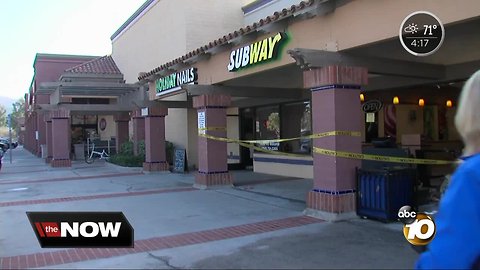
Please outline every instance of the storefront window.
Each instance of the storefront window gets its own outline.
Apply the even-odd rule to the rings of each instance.
[[[280,139],[280,123],[279,106],[270,106],[268,107],[263,107],[257,108],[256,113],[255,129],[256,133],[256,140],[275,139]],[[277,151],[280,150],[280,144],[276,142],[271,143],[259,145],[261,147],[265,149]]]
[[[312,134],[311,115],[311,108],[309,100],[303,102],[299,102],[274,106],[262,107],[256,108],[255,132],[257,140],[261,140],[287,138],[293,138],[311,135]],[[299,139],[280,143],[278,142],[272,142],[268,144],[257,145],[265,149],[293,153],[300,153],[307,154],[311,153],[312,143],[312,139]]]
[[[281,130],[282,138],[291,138],[311,135],[311,115],[310,104],[309,100],[304,102],[301,102],[283,105],[281,109],[281,118],[282,120],[281,125],[282,129]],[[306,154],[311,152],[311,139],[299,139],[301,140],[296,140],[284,142],[281,145],[282,150],[285,152],[300,153],[304,153]]]

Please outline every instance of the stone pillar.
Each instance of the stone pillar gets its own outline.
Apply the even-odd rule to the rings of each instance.
[[[45,160],[46,163],[50,163],[52,159],[53,146],[52,141],[52,120],[51,115],[48,111],[44,116],[46,130],[45,134],[46,140],[46,149],[47,153]]]
[[[38,135],[37,146],[36,152],[38,157],[40,157],[42,156],[41,145],[45,145],[46,143],[45,131],[46,131],[45,113],[43,112],[37,112],[37,127]]]
[[[23,143],[24,149],[29,150],[29,135],[30,131],[29,122],[29,116],[27,112],[25,115],[25,130],[24,141]]]
[[[195,178],[195,187],[202,188],[206,188],[217,185],[232,185],[233,181],[232,176],[228,171],[227,154],[227,143],[210,139],[204,137],[198,136],[198,172]],[[204,123],[207,130],[203,131],[198,131],[209,135],[219,137],[226,137],[226,127],[227,117],[226,110],[231,102],[230,96],[224,95],[202,95],[193,97],[193,107],[197,109],[199,117],[204,120]]]
[[[34,124],[35,119],[35,115],[32,111],[29,116],[29,130],[28,135],[29,139],[28,146],[28,151],[33,154],[35,154],[35,150],[34,152],[35,147],[36,143],[35,145],[36,140],[35,135],[36,128]]]
[[[61,109],[51,112],[52,128],[52,154],[51,167],[71,167],[70,152],[70,137],[71,133],[70,124],[70,113],[68,110]]]
[[[133,133],[133,142],[134,146],[133,148],[135,157],[139,154],[139,142],[143,140],[145,140],[145,120],[143,116],[141,116],[141,110],[139,109],[134,111],[132,115]]]
[[[355,131],[364,132],[361,128],[363,119],[359,97],[360,91],[360,85],[367,84],[368,69],[361,67],[328,66],[304,71],[304,87],[312,90],[312,117],[313,133],[319,133],[338,130],[343,131]],[[314,186],[307,196],[307,208],[304,214],[330,221],[347,219],[356,217],[356,188],[355,169],[361,165],[361,160],[350,159],[323,155],[314,153]],[[314,147],[338,151],[361,153],[361,137],[339,135],[321,138],[313,140]]]
[[[31,119],[31,115],[29,114],[27,123],[26,132],[27,130],[26,139],[26,148],[29,152],[33,151],[31,150],[32,144],[32,139],[31,141],[32,136],[33,135],[31,135],[33,131],[32,130]]]
[[[31,150],[32,154],[37,155],[38,153],[39,146],[37,136],[38,127],[37,126],[37,119],[38,117],[37,112],[33,112],[32,115],[32,145]]]
[[[116,152],[119,153],[123,144],[124,143],[129,141],[129,122],[130,118],[128,114],[129,113],[120,113],[122,114],[115,115],[114,118],[116,125]]]
[[[165,117],[168,113],[168,108],[164,107],[152,107],[148,108],[148,115],[144,116],[145,130],[145,161],[143,165],[144,171],[163,171],[168,170],[169,165],[166,160],[165,137]]]

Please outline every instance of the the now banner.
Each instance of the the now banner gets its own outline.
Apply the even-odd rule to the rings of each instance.
[[[42,248],[76,247],[80,247],[84,248],[89,247],[134,247],[134,230],[122,212],[26,212],[27,215],[36,236]]]

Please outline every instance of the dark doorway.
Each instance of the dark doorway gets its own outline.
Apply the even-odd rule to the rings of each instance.
[[[253,108],[245,108],[240,110],[240,140],[255,140],[255,116]],[[249,166],[253,166],[253,157],[252,153],[253,153],[251,149],[246,147],[240,146],[240,161],[242,165],[246,167]]]

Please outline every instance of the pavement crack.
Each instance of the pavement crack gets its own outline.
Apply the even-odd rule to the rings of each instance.
[[[135,187],[127,183],[120,183],[113,180],[109,180],[109,183],[116,185],[118,185],[122,186],[127,187],[126,190],[128,192],[132,192],[132,188],[133,190],[134,188]]]
[[[147,252],[149,256],[159,261],[160,261],[165,264],[165,265],[171,269],[183,269],[180,267],[176,267],[170,264],[170,257],[162,256],[158,256],[151,254],[153,253]]]
[[[219,190],[213,190],[216,192],[220,193],[239,198],[245,200],[252,201],[266,205],[276,207],[281,209],[294,210],[293,208],[289,207],[278,205],[274,203],[270,203],[260,200],[252,198],[249,198],[239,195],[228,192],[226,192]],[[259,196],[271,195],[266,197],[274,197],[281,200],[286,200],[290,203],[297,203],[302,202],[300,203],[305,204],[305,202],[292,199],[285,198],[263,193],[257,192],[252,192],[248,190],[244,190],[239,188],[234,187],[233,190],[236,190],[255,194]]]

